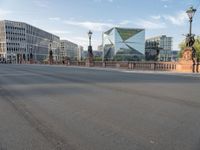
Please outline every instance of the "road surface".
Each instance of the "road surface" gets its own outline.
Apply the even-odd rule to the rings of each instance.
[[[101,70],[81,68],[54,66],[24,65],[6,65],[2,64],[0,67],[0,150],[200,150],[200,78],[191,76],[175,75],[162,74],[154,73],[131,73],[116,71]]]

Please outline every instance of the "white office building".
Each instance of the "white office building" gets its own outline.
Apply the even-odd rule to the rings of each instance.
[[[60,56],[62,59],[63,60],[69,59],[72,60],[77,60],[78,58],[79,53],[78,55],[79,48],[78,45],[70,41],[66,40],[61,40],[60,43],[60,48],[61,46],[60,51]]]
[[[84,50],[83,46],[80,46],[79,44],[78,49],[78,58],[77,56],[78,60],[78,61],[82,61],[83,57],[83,50]]]
[[[13,63],[20,63],[23,61],[29,62],[31,58],[33,61],[38,62],[43,62],[43,61],[48,59],[50,48],[53,52],[54,61],[59,61],[59,57],[60,39],[58,36],[52,34],[33,26],[26,23],[4,20],[0,22],[0,59],[4,59],[8,62]]]

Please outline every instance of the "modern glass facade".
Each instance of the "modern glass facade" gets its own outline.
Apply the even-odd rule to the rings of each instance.
[[[123,28],[119,28],[115,27],[103,33],[103,43],[104,59],[107,60],[125,60],[123,61],[130,60],[140,60],[144,57],[145,45],[145,30],[143,29]]]
[[[168,37],[165,35],[160,35],[162,36],[158,36],[150,38],[146,40],[146,46],[148,47],[152,47],[159,46],[157,47],[162,48],[162,50],[172,50],[172,43],[173,45],[172,41],[172,37]]]
[[[155,61],[156,59],[155,60],[156,56],[158,58],[157,61],[171,61],[171,53],[173,41],[172,42],[172,37],[168,37],[165,35],[160,35],[162,36],[158,36],[147,39],[145,45],[145,52],[146,60],[147,60]]]
[[[8,62],[15,63],[19,63],[23,61],[30,61],[31,57],[35,62],[42,62],[46,59],[48,59],[49,52],[50,48],[53,52],[54,60],[57,61],[59,60],[60,38],[57,36],[47,32],[38,28],[22,22],[18,22],[5,20],[0,22],[0,59],[4,58]]]

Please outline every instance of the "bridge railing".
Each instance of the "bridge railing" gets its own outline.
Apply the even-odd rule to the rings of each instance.
[[[175,62],[129,62],[129,68],[127,69],[143,70],[150,70],[165,71],[176,71],[177,69],[177,63]]]
[[[134,70],[149,70],[166,71],[176,71],[177,69],[177,63],[175,62],[134,62],[128,61],[130,62],[124,61],[125,62],[109,61],[102,62],[98,61],[94,61],[92,66],[95,67],[115,68],[127,69]],[[84,61],[71,61],[67,63],[69,64],[67,65],[76,66],[86,66],[86,62]]]
[[[182,64],[178,62],[147,62],[129,61],[103,61],[105,62],[99,61],[95,61],[89,66],[92,67],[97,67],[112,68],[116,68],[134,70],[144,70],[159,71],[163,71],[180,72],[192,72],[192,68],[193,68],[191,64]],[[73,66],[77,66],[86,67],[87,65],[88,64],[84,61],[68,61],[64,63],[66,64],[64,65]],[[200,73],[200,61],[198,66],[197,64],[197,67]]]

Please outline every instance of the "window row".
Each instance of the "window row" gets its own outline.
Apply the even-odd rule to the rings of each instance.
[[[14,46],[18,45],[19,46],[21,44],[17,43],[7,43],[7,45],[11,46],[9,45]]]
[[[21,38],[17,37],[19,38],[11,37],[6,37],[7,40],[11,40],[20,41],[25,41],[26,39],[25,38]]]
[[[11,35],[16,35],[21,36],[25,36],[25,33],[21,33],[11,32],[6,32],[7,36],[8,34]]]
[[[25,31],[25,28],[16,27],[10,26],[6,26],[6,29],[12,29],[16,30]]]
[[[21,48],[7,48],[7,51],[16,51],[23,50]]]

